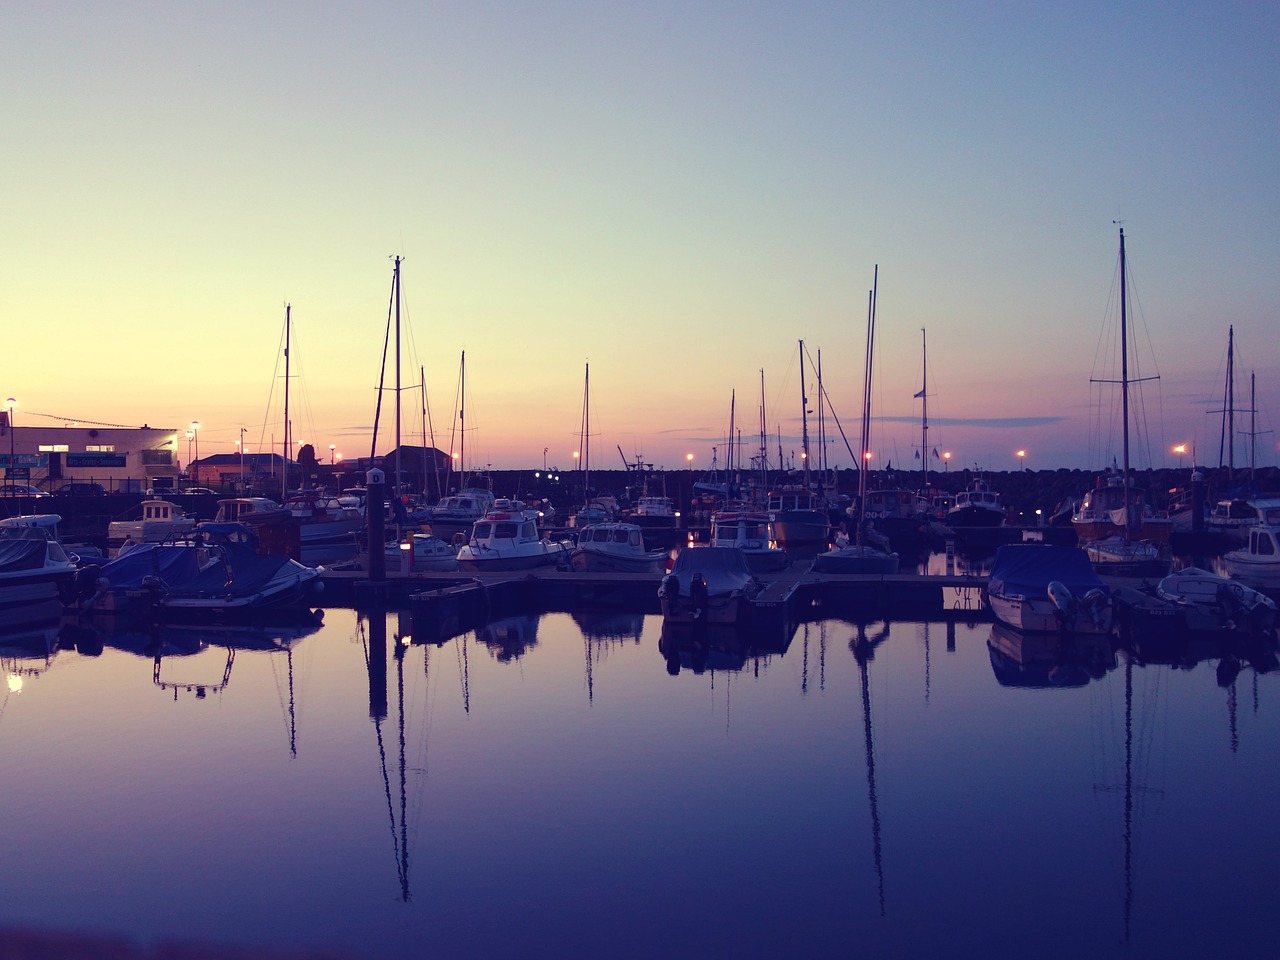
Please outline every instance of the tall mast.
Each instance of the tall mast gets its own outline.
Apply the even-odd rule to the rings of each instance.
[[[465,487],[466,475],[465,438],[465,349],[461,354],[460,377],[459,429],[460,435],[460,441],[459,470],[460,474],[459,489]]]
[[[864,379],[863,410],[860,451],[859,479],[858,520],[855,532],[855,542],[860,547],[864,545],[863,523],[868,476],[868,467],[867,456],[869,444],[870,420],[870,403],[872,395],[872,364],[874,337],[876,292],[878,284],[878,263],[873,271],[873,287],[868,296],[868,314],[865,357],[864,358]]]
[[[804,343],[801,339],[799,343],[800,365],[800,377],[802,400],[802,445],[801,454],[803,470],[803,481],[807,491],[809,485],[809,461],[807,421],[807,401],[804,364]]]
[[[1130,457],[1129,434],[1129,387],[1127,358],[1128,352],[1127,329],[1127,290],[1125,245],[1123,227],[1119,227],[1120,245],[1121,373],[1123,444],[1123,479],[1125,522],[1126,533],[1132,532],[1132,520],[1130,508]]]
[[[290,379],[290,355],[291,319],[291,305],[286,302],[285,350],[284,348],[285,365],[284,404],[284,450],[281,493],[282,500],[287,498],[288,484],[288,467],[292,442],[289,403]]]
[[[929,449],[927,437],[928,431],[927,404],[927,347],[926,330],[922,327],[922,388],[919,395],[922,400],[922,435],[921,456],[923,467],[923,486],[927,492],[929,484],[928,480],[929,464]]]
[[[401,492],[402,457],[401,434],[402,421],[401,402],[401,285],[400,270],[401,258],[397,255],[394,260],[395,318],[395,430],[396,469],[391,492],[398,496]]]

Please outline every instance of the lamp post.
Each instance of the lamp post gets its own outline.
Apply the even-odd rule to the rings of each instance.
[[[198,468],[196,465],[199,459],[198,446],[198,432],[200,425],[199,420],[193,420],[190,425],[195,447],[194,459],[191,463],[189,473],[193,482],[198,483]]]
[[[15,460],[16,454],[14,428],[14,412],[17,402],[15,398],[9,397],[6,401],[8,413],[8,427],[10,438],[10,452],[9,467],[6,472],[6,476],[13,476],[12,471],[16,465]]]
[[[1016,452],[1016,456],[1019,458],[1021,466],[1021,471],[1025,474],[1025,465],[1026,449],[1021,449]]]
[[[244,436],[246,427],[239,428],[240,435],[240,439],[238,444],[240,456],[240,489],[242,493],[247,489],[246,486],[244,472]]]
[[[335,465],[336,445],[331,443],[329,447],[331,458],[331,466]]]
[[[1176,453],[1179,458],[1179,469],[1181,469],[1183,465],[1183,458],[1186,452],[1187,446],[1184,442],[1180,444],[1176,445],[1172,448],[1172,452]]]
[[[941,454],[944,461],[944,473],[949,472],[949,462],[953,454],[949,451],[945,451]]]

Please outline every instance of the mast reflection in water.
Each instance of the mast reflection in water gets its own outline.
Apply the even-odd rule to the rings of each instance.
[[[516,614],[466,630],[338,609],[301,633],[117,630],[109,623],[58,623],[0,634],[6,692],[0,710],[0,839],[11,867],[0,881],[0,944],[12,929],[121,938],[142,950],[162,940],[300,956],[362,957],[683,956],[953,955],[1067,957],[1267,956],[1280,826],[1267,813],[1279,792],[1280,686],[1274,639],[1242,647],[1231,638],[1032,638],[1002,633],[969,609],[926,623],[831,617],[763,631],[665,630],[659,617],[619,612]]]

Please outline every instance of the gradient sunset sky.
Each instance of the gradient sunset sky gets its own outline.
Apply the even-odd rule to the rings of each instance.
[[[873,463],[912,467],[920,441],[921,329],[928,335],[930,447],[953,453],[951,468],[1017,469],[1022,448],[1027,469],[1102,467],[1119,453],[1118,432],[1090,378],[1112,378],[1118,232],[1123,221],[1136,300],[1134,375],[1145,376],[1135,466],[1177,466],[1173,444],[1194,444],[1200,462],[1217,464],[1229,325],[1236,331],[1237,431],[1248,430],[1249,374],[1256,373],[1259,465],[1276,464],[1275,402],[1280,393],[1280,82],[1280,5],[1262,4],[782,2],[53,3],[10,5],[3,17],[4,218],[0,300],[7,340],[0,391],[18,399],[18,425],[82,422],[180,427],[200,421],[200,453],[233,452],[244,427],[250,451],[279,442],[284,303],[293,304],[292,419],[296,438],[350,457],[369,454],[394,254],[404,258],[404,384],[425,373],[436,446],[453,449],[460,354],[467,352],[467,466],[568,468],[580,443],[585,365],[590,362],[592,463],[620,468],[619,451],[669,469],[723,458],[732,395],[747,452],[759,445],[762,370],[770,453],[798,454],[801,404],[798,340],[822,365],[825,391],[852,445],[860,427],[867,292],[880,265]],[[405,442],[421,442],[420,395],[403,393]],[[853,462],[828,419],[833,464]],[[380,429],[378,453],[392,446],[389,418]],[[817,390],[807,357],[808,395],[816,418]],[[1237,434],[1236,464],[1246,464],[1248,439]]]

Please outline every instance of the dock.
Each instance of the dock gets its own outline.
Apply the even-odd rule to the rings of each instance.
[[[370,581],[364,571],[325,571],[324,588],[327,604],[364,610],[395,609],[411,611],[414,639],[441,642],[495,618],[523,613],[615,610],[649,614],[659,614],[658,590],[661,574],[579,572],[541,569],[529,571],[475,574],[458,572],[432,573],[389,571],[383,581]],[[987,579],[968,575],[863,575],[812,573],[805,561],[776,573],[759,575],[765,586],[752,603],[749,629],[772,634],[785,633],[820,610],[820,616],[864,623],[879,619],[907,620],[986,619],[981,595]]]

